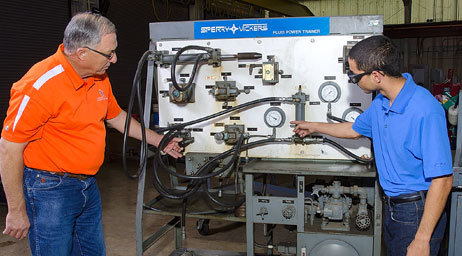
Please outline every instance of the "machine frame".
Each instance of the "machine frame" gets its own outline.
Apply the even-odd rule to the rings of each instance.
[[[181,248],[181,238],[179,227],[181,212],[176,209],[166,210],[159,212],[148,209],[162,199],[156,198],[145,203],[144,197],[146,170],[143,170],[139,176],[136,213],[136,241],[137,255],[141,255],[162,236],[174,228],[176,248]],[[351,176],[362,177],[375,180],[375,170],[371,168],[362,169],[358,172],[341,172],[337,173],[327,172],[328,165],[336,165],[340,166],[351,165],[352,169],[357,165],[345,160],[331,162],[320,167],[319,163],[299,162],[297,166],[291,165],[284,172],[267,169],[253,165],[249,167],[243,167],[246,178],[246,189],[252,189],[253,174],[258,173],[270,173],[295,175],[298,184],[304,187],[305,183],[305,176],[319,175],[324,176]],[[305,19],[328,18],[328,35],[370,35],[383,33],[383,17],[379,15],[365,16],[322,17],[306,18],[291,18],[290,20],[297,23],[297,19]],[[198,24],[204,21],[188,21],[184,22],[150,23],[150,51],[158,51],[158,42],[198,40],[198,36],[197,29],[202,29]],[[185,214],[190,217],[235,221],[247,221],[247,255],[253,255],[253,224],[255,220],[253,216],[254,202],[260,198],[252,193],[246,193],[247,213],[247,219],[230,215],[211,215]],[[153,92],[154,84],[159,84],[156,58],[150,58],[148,63],[144,113],[143,119],[146,124],[150,124]],[[381,243],[381,203],[379,195],[377,182],[372,186],[374,202],[374,222],[372,239],[374,256],[380,255]],[[176,216],[160,230],[151,235],[144,241],[143,237],[142,220],[145,213]],[[271,71],[276,65],[264,66],[272,60],[268,58],[268,62],[263,62],[262,66],[263,72],[273,74],[271,77],[263,78],[269,85],[279,82],[279,75]],[[307,235],[303,221],[299,216],[294,223],[297,227],[297,243],[302,243]],[[304,198],[304,189],[297,196],[298,203],[296,207],[300,213]],[[279,166],[286,163],[284,159],[272,159]],[[297,255],[303,255],[302,245],[297,245]],[[258,21],[275,20],[279,19],[258,19]],[[344,65],[347,56],[343,56]],[[206,21],[213,24],[214,21]],[[313,167],[318,169],[313,171]],[[234,20],[238,22],[243,20]]]

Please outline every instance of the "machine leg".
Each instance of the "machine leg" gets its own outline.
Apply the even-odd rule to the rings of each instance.
[[[254,255],[254,225],[252,221],[253,211],[253,202],[252,204],[253,196],[253,175],[251,174],[246,174],[245,177],[245,181],[246,187],[245,185],[246,195],[246,233],[247,251],[247,255]]]

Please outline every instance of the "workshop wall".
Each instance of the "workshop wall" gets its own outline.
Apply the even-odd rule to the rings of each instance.
[[[17,0],[2,4],[0,11],[0,36],[1,34],[0,46],[0,120],[2,120],[2,127],[6,113],[10,96],[10,90],[13,83],[21,79],[21,78],[33,64],[55,53],[58,46],[62,41],[64,29],[70,18],[69,2],[60,0],[45,0],[39,1]]]
[[[116,25],[118,33],[118,47],[116,52],[118,59],[116,64],[110,67],[108,72],[113,88],[113,92],[118,100],[119,105],[124,109],[128,106],[129,99],[133,81],[138,62],[145,51],[149,49],[149,23],[161,21],[177,21],[189,19],[189,8],[187,3],[183,5],[182,1],[173,1],[155,0],[151,1],[137,0],[126,1],[122,0],[111,0],[106,15]],[[145,85],[145,80],[141,83]]]
[[[403,54],[403,70],[409,72],[414,73],[414,77],[417,81],[422,82],[427,89],[431,90],[432,84],[442,82],[447,78],[448,70],[450,69],[454,69],[454,82],[461,82],[462,78],[462,36],[454,36],[452,37],[437,37],[417,38],[395,39],[394,41],[397,43]]]

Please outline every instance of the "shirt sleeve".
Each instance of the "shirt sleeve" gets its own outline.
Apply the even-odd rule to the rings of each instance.
[[[352,126],[353,130],[362,135],[371,138],[372,136],[372,128],[371,123],[372,125],[371,118],[371,113],[372,111],[370,106],[366,111],[359,115]]]
[[[424,174],[425,178],[432,178],[450,174],[453,172],[452,163],[452,157],[446,125],[446,118],[442,109],[440,113],[433,113],[425,116],[421,124],[421,145]]]
[[[22,143],[32,141],[41,138],[43,125],[48,121],[51,115],[34,95],[30,96],[18,90],[17,91],[14,86],[11,90],[11,96],[8,110],[1,136],[6,139],[13,142]]]

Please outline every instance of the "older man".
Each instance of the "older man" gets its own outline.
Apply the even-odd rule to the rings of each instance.
[[[12,87],[10,103],[0,139],[0,171],[8,202],[8,211],[4,234],[20,239],[28,235],[32,255],[105,255],[105,247],[102,228],[102,213],[100,196],[95,177],[103,161],[105,144],[105,121],[118,130],[123,133],[126,114],[119,106],[113,94],[106,70],[117,61],[117,44],[116,29],[113,23],[103,16],[90,13],[83,13],[75,15],[65,29],[63,41],[55,54],[36,64]],[[177,138],[163,149],[174,157],[181,157]],[[148,143],[157,146],[163,136],[146,129]],[[129,136],[141,139],[141,127],[138,122],[132,121]]]

